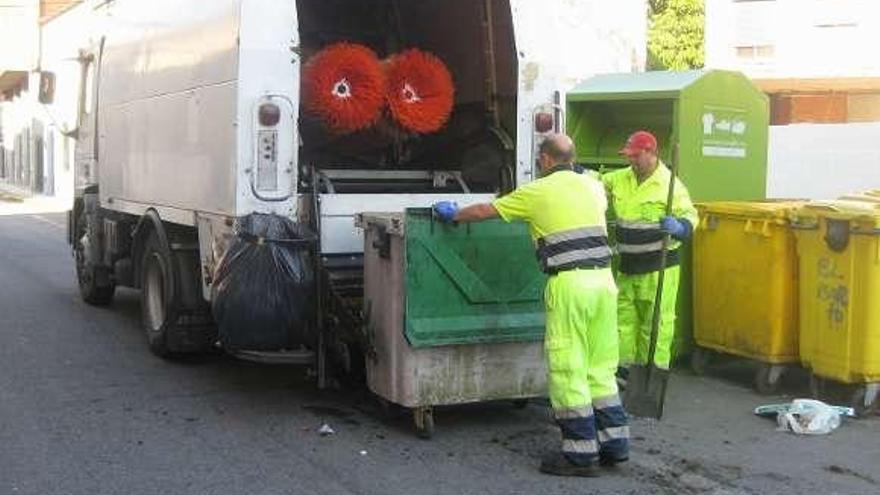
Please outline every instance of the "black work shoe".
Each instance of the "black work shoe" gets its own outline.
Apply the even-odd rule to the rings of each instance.
[[[600,454],[600,458],[599,462],[600,466],[605,467],[614,467],[629,460],[628,456],[618,456],[606,455]]]
[[[581,465],[575,464],[570,461],[561,453],[556,452],[543,457],[540,467],[542,473],[559,476],[590,477],[595,477],[600,474],[595,464]]]

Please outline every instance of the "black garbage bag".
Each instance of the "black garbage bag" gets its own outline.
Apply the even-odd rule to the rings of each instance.
[[[218,326],[219,340],[225,349],[264,351],[298,348],[302,345],[311,346],[314,336],[313,323],[315,296],[313,255],[314,236],[307,229],[284,217],[265,214],[252,214],[237,220],[234,230],[235,236],[216,268],[213,286],[213,313]]]

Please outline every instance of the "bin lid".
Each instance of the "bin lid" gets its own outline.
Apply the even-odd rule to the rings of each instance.
[[[837,199],[839,200],[816,201],[808,203],[794,213],[797,218],[808,219],[814,219],[820,217],[851,220],[856,219],[867,219],[875,222],[880,223],[880,202],[874,201],[866,201],[850,199]]]
[[[705,70],[690,70],[688,71],[656,71],[640,73],[629,73],[603,74],[595,76],[581,83],[567,93],[567,101],[592,101],[648,98],[655,99],[676,98],[686,88],[710,72]]]
[[[840,197],[839,199],[846,200],[858,201],[871,202],[880,202],[880,189],[875,189],[866,191],[848,194]]]
[[[768,219],[786,219],[796,210],[804,205],[806,201],[792,200],[766,200],[762,201],[724,201],[699,203],[695,206],[703,213],[722,215]]]

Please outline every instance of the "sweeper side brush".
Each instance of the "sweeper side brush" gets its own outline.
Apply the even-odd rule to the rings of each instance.
[[[323,49],[312,57],[304,67],[303,84],[305,111],[322,121],[330,132],[338,134],[347,134],[364,129],[374,124],[380,116],[385,102],[386,87],[385,78],[380,61],[374,52],[369,48],[361,45],[349,43],[336,43]]]
[[[387,99],[392,116],[407,131],[423,134],[435,132],[441,129],[450,118],[454,102],[454,87],[452,77],[446,65],[434,55],[417,49],[409,49],[393,56],[387,60],[385,65],[387,77]]]

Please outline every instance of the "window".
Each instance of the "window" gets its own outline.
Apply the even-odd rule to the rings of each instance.
[[[855,2],[851,0],[814,0],[812,5],[813,25],[817,28],[848,28],[857,27],[860,16],[870,15],[869,11],[865,9],[861,2]]]
[[[752,61],[759,62],[773,58],[775,51],[774,45],[768,45],[755,45],[739,46],[735,47],[737,58],[748,61]]]
[[[858,22],[826,22],[824,23],[819,23],[814,26],[817,28],[853,28],[858,26]]]

